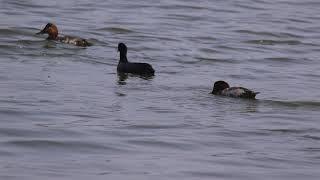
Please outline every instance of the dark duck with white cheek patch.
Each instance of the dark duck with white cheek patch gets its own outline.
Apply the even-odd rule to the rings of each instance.
[[[127,48],[125,44],[123,43],[119,43],[118,46],[118,50],[120,53],[120,59],[117,67],[117,71],[120,73],[129,73],[141,75],[146,75],[150,76],[154,75],[155,70],[154,70],[150,64],[146,63],[134,63],[128,62],[127,57]]]
[[[65,43],[72,44],[77,46],[81,46],[84,47],[92,45],[91,43],[90,43],[86,40],[81,38],[68,36],[58,36],[58,30],[57,26],[51,23],[48,23],[45,27],[44,29],[43,29],[39,32],[36,34],[48,34],[48,38],[46,39],[50,40],[59,41]]]
[[[216,81],[214,84],[213,91],[212,89],[212,94],[226,96],[238,98],[256,99],[255,98],[255,96],[260,93],[259,92],[255,92],[246,88],[240,87],[230,87],[229,84],[224,81]]]

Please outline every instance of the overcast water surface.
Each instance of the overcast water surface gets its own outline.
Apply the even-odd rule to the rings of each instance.
[[[231,0],[175,0],[151,1],[71,0],[59,1],[37,0],[0,0],[0,179],[22,180],[89,180],[112,179],[135,180],[185,180],[204,179],[243,180],[267,180],[271,179],[288,180],[318,180],[320,176],[320,58],[320,2],[316,0],[245,0],[241,1]],[[157,74],[148,79],[130,75],[120,79],[115,71],[119,57],[116,46],[120,41],[127,44],[129,61],[151,63]],[[248,100],[220,97],[209,94],[216,80],[225,80],[233,86],[243,86],[260,92],[256,100]],[[45,40],[46,36],[34,35],[49,22],[56,23],[61,34],[82,37],[95,44],[85,48]]]

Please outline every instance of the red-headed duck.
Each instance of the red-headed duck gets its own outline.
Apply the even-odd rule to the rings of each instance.
[[[81,46],[84,47],[93,45],[86,40],[81,38],[76,37],[64,36],[58,36],[58,29],[56,25],[52,23],[48,23],[41,31],[36,34],[48,34],[48,40],[52,40],[59,41],[64,43],[73,44],[77,46]]]

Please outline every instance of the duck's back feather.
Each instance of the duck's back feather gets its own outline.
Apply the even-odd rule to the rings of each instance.
[[[73,44],[77,46],[81,46],[84,47],[92,45],[91,43],[90,43],[86,40],[81,38],[69,36],[61,36],[63,37],[58,37],[58,39],[57,40],[64,43]]]
[[[232,97],[248,98],[252,99],[256,98],[254,97],[260,92],[255,92],[246,88],[240,87],[229,87],[231,88],[224,89],[221,93],[221,95]]]

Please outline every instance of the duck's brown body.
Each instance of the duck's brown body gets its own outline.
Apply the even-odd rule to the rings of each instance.
[[[64,43],[73,44],[77,46],[81,46],[84,47],[92,45],[86,40],[81,38],[80,38],[68,36],[63,36],[61,37],[56,37],[58,38],[54,40],[56,40]]]

